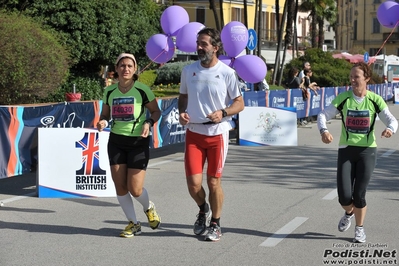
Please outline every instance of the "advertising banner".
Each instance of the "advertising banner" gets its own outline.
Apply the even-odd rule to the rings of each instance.
[[[71,128],[39,128],[38,133],[38,156],[40,162],[38,166],[38,184],[37,188],[39,198],[65,198],[88,197],[115,197],[116,194],[110,171],[107,153],[107,145],[109,132],[99,132],[93,129]]]
[[[295,108],[280,108],[258,107],[247,107],[239,114],[239,145],[250,146],[262,146],[266,145],[281,146],[297,146],[298,141],[297,132],[297,117]]]
[[[158,100],[158,104],[161,110],[161,116],[157,124],[157,127],[153,135],[154,141],[154,148],[162,147],[168,145],[173,144],[180,143],[185,141],[185,127],[179,123],[178,98],[170,99]]]

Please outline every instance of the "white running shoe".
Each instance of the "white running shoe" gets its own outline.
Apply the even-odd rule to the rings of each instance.
[[[356,226],[355,229],[355,236],[353,240],[353,242],[358,243],[362,243],[366,242],[366,235],[364,229],[364,227],[362,226]]]
[[[348,230],[351,225],[351,219],[353,218],[354,214],[350,215],[346,214],[346,211],[345,214],[340,220],[338,225],[338,229],[340,232],[344,232],[344,231]]]

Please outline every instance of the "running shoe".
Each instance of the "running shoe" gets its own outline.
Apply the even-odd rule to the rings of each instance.
[[[219,241],[221,236],[222,236],[221,228],[216,223],[212,222],[208,228],[208,231],[206,235],[205,236],[205,241]]]
[[[150,207],[145,213],[148,219],[148,222],[151,228],[154,230],[158,228],[161,222],[161,217],[157,214],[154,203],[150,201]]]
[[[346,211],[345,214],[340,220],[338,225],[338,229],[340,232],[344,232],[344,231],[348,230],[351,225],[351,219],[352,219],[354,215],[353,214],[351,215],[346,214]]]
[[[366,242],[366,236],[363,226],[356,226],[355,229],[355,236],[353,240],[353,242],[358,243],[362,243]]]
[[[210,219],[212,211],[209,209],[209,211],[205,213],[203,212],[199,212],[197,215],[197,219],[194,224],[194,228],[193,230],[195,235],[201,235],[206,231],[206,227],[207,221]]]
[[[120,237],[123,237],[128,238],[132,237],[136,235],[140,235],[141,233],[141,225],[139,221],[135,225],[131,220],[128,225],[125,228],[125,229],[120,232]]]

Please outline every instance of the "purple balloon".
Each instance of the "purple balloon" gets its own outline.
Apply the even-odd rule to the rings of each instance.
[[[225,55],[220,55],[218,58],[220,61],[227,65],[231,67],[233,62],[232,61],[233,58],[230,57]]]
[[[236,21],[232,21],[225,25],[221,32],[221,41],[222,39],[224,49],[230,57],[235,57],[241,53],[245,48],[248,42],[248,31],[244,24],[240,22]]]
[[[205,27],[204,25],[198,22],[192,22],[183,26],[178,32],[176,36],[176,45],[177,49],[178,49],[185,52],[196,52],[197,50],[197,44],[196,44],[198,32]]]
[[[164,12],[162,13],[160,21],[161,21],[161,26],[165,34],[169,36],[176,36],[178,32],[182,27],[188,23],[189,23],[189,16],[185,9],[183,7],[179,6],[173,5],[164,10]]]
[[[163,34],[155,34],[149,38],[146,44],[146,52],[148,57],[153,61],[157,63],[165,63],[169,61],[173,56],[175,51],[174,43],[172,38],[167,36]]]
[[[386,1],[379,6],[377,12],[377,18],[381,25],[388,28],[394,28],[399,20],[399,4],[395,2],[391,1]]]
[[[236,58],[234,63],[234,67],[237,73],[243,80],[248,82],[251,83],[255,83],[262,82],[266,76],[267,70],[266,64],[265,63],[262,59],[257,56],[253,55],[244,55]]]

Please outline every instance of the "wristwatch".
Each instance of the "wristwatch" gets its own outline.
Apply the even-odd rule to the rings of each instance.
[[[227,116],[227,113],[225,109],[221,109],[222,113],[222,116],[223,118]]]

